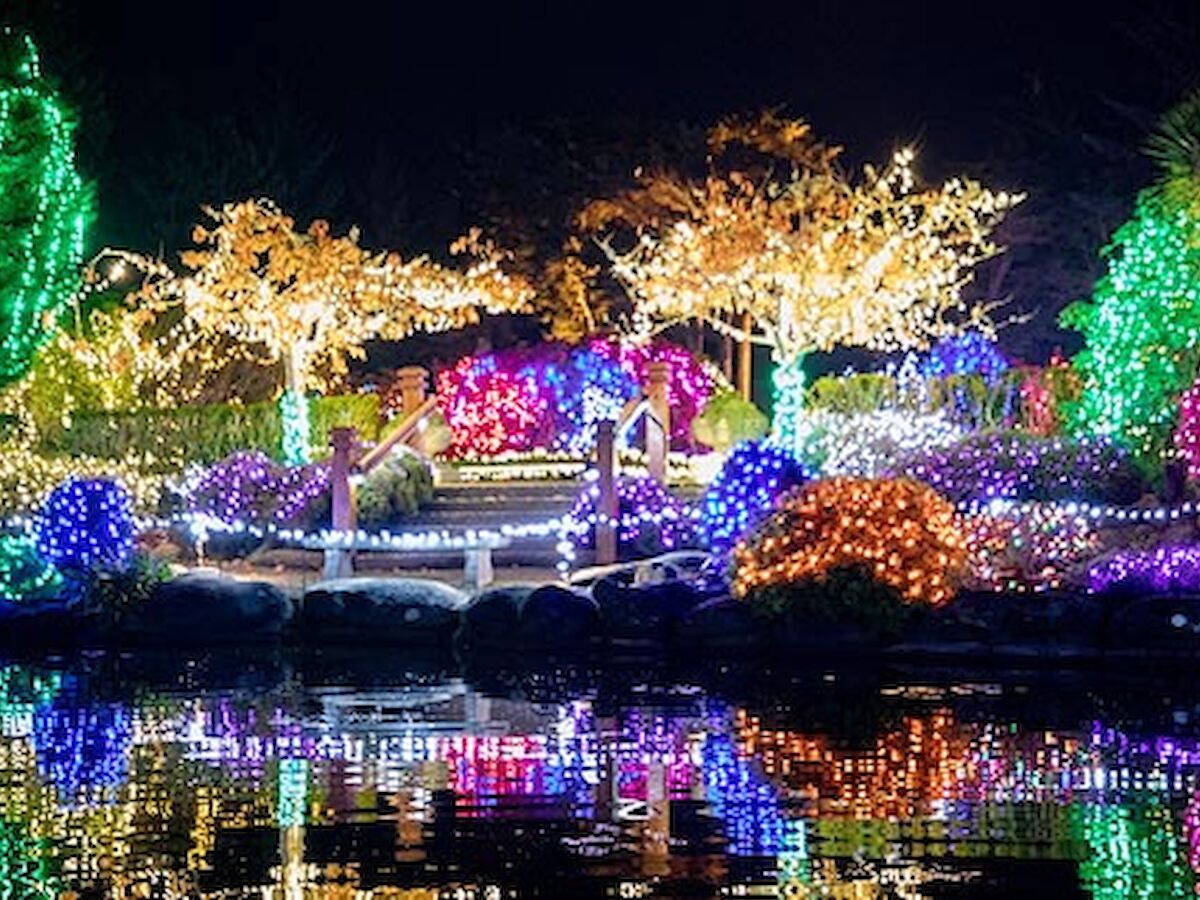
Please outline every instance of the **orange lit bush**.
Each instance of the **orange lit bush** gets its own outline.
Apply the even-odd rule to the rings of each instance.
[[[826,579],[833,571],[858,568],[872,575],[876,581],[894,589],[905,602],[939,605],[951,599],[966,568],[967,553],[954,507],[931,488],[907,479],[868,479],[841,477],[811,483],[789,496],[772,516],[735,550],[734,591],[743,597],[756,589]]]

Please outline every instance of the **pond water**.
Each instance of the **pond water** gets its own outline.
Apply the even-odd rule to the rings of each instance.
[[[1123,680],[1091,674],[846,671],[711,665],[691,672],[651,663],[460,671],[452,661],[389,656],[215,658],[92,656],[70,662],[0,665],[0,898],[203,898],[830,897],[1194,897],[1200,860],[1200,695],[1169,675]]]

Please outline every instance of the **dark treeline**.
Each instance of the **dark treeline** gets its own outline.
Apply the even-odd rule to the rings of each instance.
[[[596,8],[530,4],[482,12],[347,0],[342,5],[220,1],[180,10],[146,0],[7,0],[5,17],[35,33],[48,68],[78,111],[81,163],[97,185],[100,207],[92,240],[173,255],[186,245],[200,205],[266,193],[301,219],[328,217],[338,229],[359,225],[365,245],[441,254],[452,237],[479,224],[526,260],[556,254],[581,203],[627,185],[635,167],[702,165],[704,129],[723,114],[777,106],[812,121],[821,137],[846,145],[848,165],[884,158],[897,141],[915,141],[922,150],[919,168],[932,178],[962,169],[1030,197],[1003,228],[1010,252],[981,271],[979,291],[1033,316],[1032,326],[1011,330],[1002,340],[1016,354],[1041,359],[1067,338],[1053,326],[1059,308],[1089,291],[1102,266],[1096,252],[1131,209],[1134,194],[1152,175],[1140,148],[1157,115],[1200,81],[1200,5],[1184,0],[1079,5],[1017,2],[964,14],[949,3],[870,3],[750,4],[736,11],[669,4]]]

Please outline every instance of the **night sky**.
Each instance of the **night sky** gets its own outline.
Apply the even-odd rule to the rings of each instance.
[[[653,143],[672,147],[724,114],[776,107],[811,120],[822,137],[845,145],[849,163],[883,158],[899,142],[918,142],[921,172],[931,178],[966,169],[998,187],[1030,191],[1027,221],[1050,222],[1011,265],[1000,288],[1025,308],[1041,310],[1033,356],[1052,344],[1053,311],[1093,279],[1100,238],[1128,214],[1135,190],[1154,176],[1138,149],[1154,118],[1196,82],[1200,66],[1200,2],[1179,0],[973,3],[823,2],[757,3],[442,3],[227,0],[177,4],[143,0],[0,0],[35,31],[46,61],[80,109],[81,155],[101,199],[95,241],[170,252],[185,244],[197,202],[236,199],[195,193],[270,191],[302,219],[323,215],[339,226],[362,224],[366,245],[435,253],[468,225],[523,215],[544,242],[553,242],[579,200],[621,184]],[[1077,243],[1047,262],[1048,251]]]

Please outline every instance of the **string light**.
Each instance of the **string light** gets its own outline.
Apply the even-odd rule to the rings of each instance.
[[[766,519],[749,540],[735,547],[733,589],[741,597],[760,587],[824,579],[832,570],[860,565],[879,582],[893,587],[907,601],[939,605],[949,600],[965,571],[967,553],[954,507],[926,485],[904,479],[864,479],[841,477],[809,483],[786,498],[774,514]]]
[[[309,399],[302,391],[285,391],[280,399],[280,407],[282,431],[282,456],[287,465],[300,466],[311,462],[311,451],[309,437],[311,432]]]
[[[4,148],[4,166],[0,181],[0,219],[6,226],[0,256],[4,261],[0,293],[0,382],[19,378],[27,369],[35,350],[44,340],[49,326],[73,294],[82,258],[85,226],[92,215],[92,199],[76,169],[73,140],[74,126],[68,109],[41,72],[39,55],[32,39],[6,26],[3,33],[5,71],[0,71],[0,147]]]
[[[544,384],[539,384],[536,371],[524,366],[522,360],[515,365],[512,357],[500,354],[488,354],[477,357],[466,357],[435,377],[438,405],[451,431],[452,438],[448,454],[454,458],[487,457],[509,452],[525,452],[550,445],[553,433],[552,400]]]
[[[1173,437],[1174,449],[1186,464],[1188,477],[1194,480],[1200,479],[1200,382],[1196,382],[1180,397],[1178,422]]]
[[[953,501],[985,503],[991,499],[1102,501],[1131,501],[1140,498],[1145,486],[1128,453],[1106,437],[1084,438],[1042,438],[1016,431],[975,434],[945,449],[914,455],[892,469],[890,474],[922,480]]]
[[[920,346],[957,329],[946,313],[967,314],[962,292],[976,264],[1000,252],[989,234],[1021,196],[994,192],[967,178],[952,178],[939,187],[918,190],[912,168],[915,152],[904,148],[882,171],[868,168],[866,177],[857,183],[829,165],[830,154],[780,167],[791,179],[712,175],[697,185],[664,178],[667,188],[686,197],[679,213],[664,224],[659,216],[638,224],[638,240],[623,253],[604,240],[613,275],[625,286],[634,303],[633,332],[645,339],[670,323],[701,318],[718,332],[771,347],[776,364],[775,437],[792,450],[801,426],[792,419],[801,411],[802,359],[808,353],[848,345],[887,351]],[[648,176],[641,193],[655,197],[656,179]],[[752,321],[752,332],[729,324],[745,315]],[[966,316],[980,326],[986,312],[977,309]],[[783,124],[759,123],[757,134]],[[744,131],[720,146],[747,139]],[[767,150],[792,145],[782,140]]]
[[[125,488],[117,482],[106,480],[87,480],[71,477],[53,490],[32,522],[39,552],[46,561],[59,569],[86,572],[101,564],[123,564],[132,552],[135,528],[131,510],[131,500]]]
[[[649,371],[653,363],[664,363],[667,368],[666,396],[670,412],[670,447],[680,450],[695,450],[695,443],[691,433],[691,423],[703,410],[714,390],[715,382],[713,375],[703,362],[685,348],[663,340],[652,340],[645,342],[619,342],[595,340],[589,343],[589,350],[602,358],[615,359],[635,384],[644,387],[649,383]]]
[[[621,475],[615,480],[618,503],[617,519],[613,524],[617,531],[618,545],[623,551],[632,549],[640,542],[650,542],[657,551],[678,549],[693,542],[696,532],[696,514],[690,510],[656,480],[648,476]],[[597,510],[599,486],[592,472],[593,480],[584,490],[563,522],[563,541],[570,546],[559,549],[573,560],[575,547],[592,547],[596,524],[603,524]]]
[[[198,332],[213,340],[228,338],[258,350],[267,361],[283,361],[291,410],[291,440],[299,437],[303,396],[310,387],[321,391],[348,372],[347,358],[362,358],[367,340],[402,340],[417,332],[446,331],[478,322],[481,308],[489,313],[514,312],[526,308],[531,294],[526,282],[506,276],[499,266],[505,257],[473,231],[453,244],[452,252],[469,255],[473,262],[462,272],[442,267],[422,255],[405,261],[395,254],[372,254],[359,247],[357,231],[342,237],[331,236],[327,222],[317,219],[302,234],[272,200],[257,199],[206,210],[213,224],[194,228],[197,249],[182,254],[188,274],[180,277],[161,263],[119,251],[102,253],[92,267],[114,260],[139,272],[144,279],[138,296],[160,314],[179,307]],[[289,459],[301,462],[306,456],[293,447]]]
[[[30,601],[55,596],[63,583],[62,576],[54,566],[47,563],[39,552],[35,541],[27,534],[0,535],[0,599],[19,604]]]
[[[718,556],[726,555],[735,543],[769,513],[779,498],[809,479],[809,475],[798,461],[787,451],[768,441],[745,442],[735,448],[706,492],[701,502],[701,523],[710,550]]]
[[[998,347],[994,339],[977,330],[968,330],[959,335],[952,335],[941,338],[922,358],[920,369],[925,377],[940,377],[978,374],[992,380],[1010,368],[1009,360]]]
[[[1072,571],[1096,556],[1100,549],[1100,541],[1092,521],[1078,511],[1048,504],[1036,504],[1022,508],[1018,514],[1000,505],[991,513],[967,517],[964,523],[969,555],[969,586],[989,590],[1022,593],[1061,589]]]
[[[1133,217],[1118,229],[1104,253],[1108,262],[1108,273],[1098,282],[1091,302],[1067,307],[1062,322],[1084,333],[1085,346],[1073,363],[1083,380],[1083,394],[1071,413],[1072,426],[1077,432],[1108,435],[1140,456],[1157,456],[1165,448],[1175,416],[1177,396],[1191,385],[1200,357],[1200,252],[1200,220],[1172,202],[1166,192],[1150,190],[1139,195]]]
[[[226,523],[263,526],[267,524],[286,525],[299,517],[310,504],[329,489],[330,471],[328,464],[287,467],[277,463],[261,451],[237,452],[207,468],[194,468],[176,490],[191,514]]]
[[[661,341],[634,347],[597,339],[575,349],[559,344],[544,344],[532,349],[502,350],[463,358],[436,377],[437,403],[453,434],[449,455],[457,459],[495,459],[513,455],[560,452],[575,457],[589,455],[595,444],[598,422],[618,419],[626,403],[640,394],[652,362],[665,362],[668,366],[667,399],[671,409],[672,444],[681,449],[694,449],[689,435],[692,419],[705,407],[714,383],[706,368],[686,349]]]
[[[801,447],[802,459],[826,476],[849,475],[872,477],[880,475],[915,453],[954,445],[965,433],[944,411],[929,413],[883,409],[873,412],[848,415],[824,411],[811,411],[804,414],[802,434],[794,443]]]
[[[157,509],[163,490],[165,479],[152,471],[161,464],[156,457],[143,457],[138,450],[131,450],[124,459],[112,460],[81,456],[66,458],[45,456],[18,442],[2,442],[0,446],[0,515],[26,515],[41,506],[53,488],[68,478],[110,478],[120,481],[130,493],[137,509],[145,513]]]
[[[1092,565],[1088,571],[1088,589],[1093,592],[1102,592],[1118,587],[1142,594],[1147,593],[1158,594],[1176,592],[1192,592],[1200,588],[1200,545],[1171,545],[1146,550],[1130,549],[1119,551]]]

